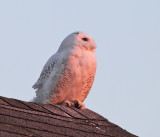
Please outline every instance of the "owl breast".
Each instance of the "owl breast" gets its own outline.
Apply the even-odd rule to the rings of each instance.
[[[57,83],[55,87],[53,89],[52,100],[49,101],[54,104],[62,102],[66,100],[78,100],[82,102],[84,101],[88,94],[91,88],[94,81],[96,70],[97,63],[96,60],[94,53],[87,51],[80,56],[70,55],[67,60],[66,64],[64,65],[64,69],[62,70]]]

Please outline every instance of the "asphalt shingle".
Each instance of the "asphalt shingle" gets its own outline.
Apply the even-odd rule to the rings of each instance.
[[[111,137],[137,137],[116,125],[110,122],[105,118],[98,114],[88,109],[82,110],[81,110],[60,105],[46,104],[39,104],[28,102],[2,97],[0,95],[0,137],[22,137],[24,136],[43,137],[67,136],[76,137],[88,136],[93,137],[102,137],[106,136]]]

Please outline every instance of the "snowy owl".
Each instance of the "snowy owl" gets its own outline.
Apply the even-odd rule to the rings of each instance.
[[[38,80],[37,81],[33,86],[34,89],[38,89],[36,91],[36,96],[33,100],[33,102],[39,103],[50,104],[62,104],[66,105],[70,107],[75,107],[81,109],[85,109],[85,104],[84,106],[83,102],[87,96],[92,86],[95,76],[97,63],[96,59],[95,54],[96,45],[94,41],[90,36],[85,33],[81,32],[74,32],[66,37],[62,42],[58,50],[55,54],[51,56],[43,68],[43,69]]]

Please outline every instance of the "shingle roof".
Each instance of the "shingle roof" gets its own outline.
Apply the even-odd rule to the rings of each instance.
[[[88,109],[84,110],[80,110],[75,108],[71,108],[60,105],[44,104],[39,104],[12,99],[7,98],[3,97],[0,96],[0,137],[21,137],[25,136],[44,137],[64,136],[81,137],[85,136],[96,137],[106,136],[111,137],[137,137],[116,125],[110,122],[106,119],[100,115]]]

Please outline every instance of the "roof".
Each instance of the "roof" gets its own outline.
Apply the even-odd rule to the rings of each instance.
[[[105,118],[98,114],[88,109],[82,110],[81,110],[60,105],[46,104],[39,104],[28,102],[2,97],[0,95],[0,136],[7,137],[22,137],[26,136],[41,137],[65,136],[76,137],[88,136],[95,137],[105,137],[103,136],[112,137],[137,137],[116,125],[110,122]]]

